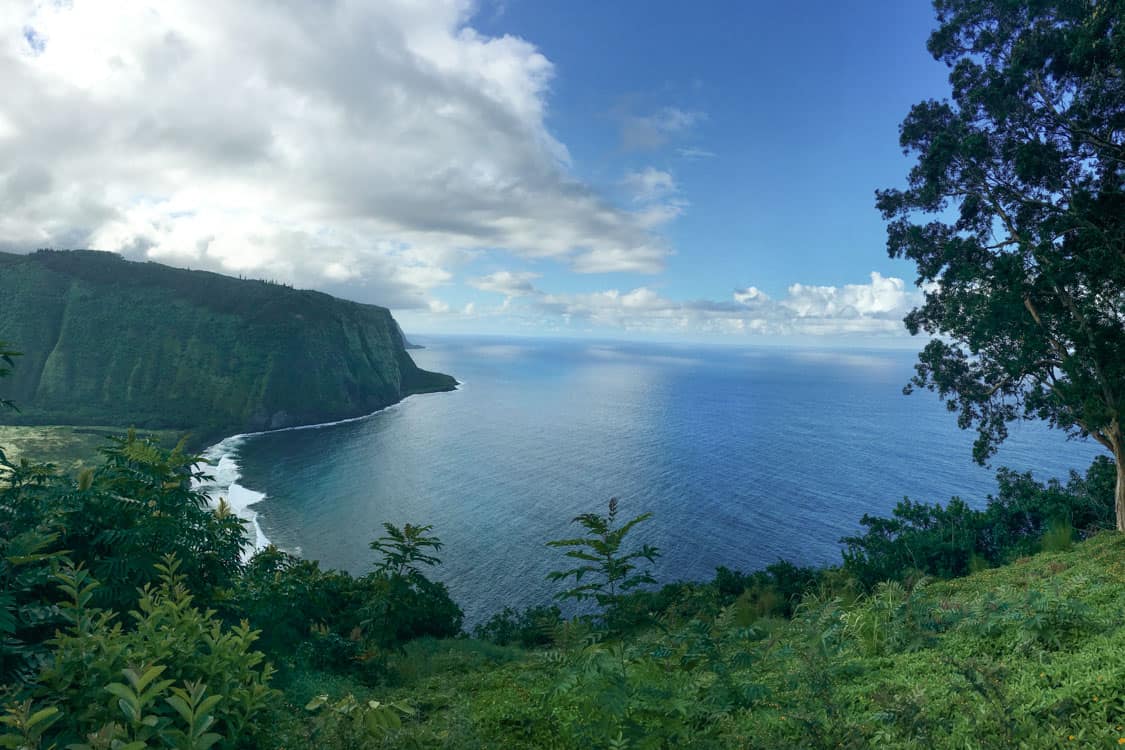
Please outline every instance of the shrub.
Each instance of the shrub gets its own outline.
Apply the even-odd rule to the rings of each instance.
[[[371,544],[384,555],[373,573],[357,578],[341,571],[320,569],[318,562],[303,560],[271,547],[256,554],[247,564],[240,585],[224,608],[229,618],[244,617],[263,631],[262,646],[280,660],[318,669],[353,673],[368,682],[384,676],[386,651],[417,637],[451,637],[460,633],[463,614],[442,583],[429,580],[417,567],[421,565],[436,565],[441,562],[424,550],[441,548],[437,537],[426,537],[429,527],[407,525],[402,529],[386,524],[387,534]]]
[[[178,747],[204,748],[216,743],[225,749],[243,745],[258,729],[255,721],[277,695],[268,685],[272,669],[252,646],[258,634],[246,624],[227,629],[211,613],[196,609],[179,570],[179,562],[170,557],[158,566],[159,584],[145,586],[130,617],[135,627],[125,630],[115,614],[90,605],[98,585],[83,568],[69,568],[57,576],[67,599],[63,610],[70,624],[50,641],[52,660],[41,676],[35,691],[55,702],[61,716],[49,735],[60,745],[83,748],[116,747],[149,740]]]
[[[507,606],[484,623],[477,625],[473,630],[473,637],[499,645],[517,644],[525,648],[549,645],[552,640],[551,634],[554,628],[561,620],[561,610],[556,606],[541,606],[526,607],[521,613]]]
[[[649,572],[640,568],[642,560],[652,565],[660,550],[647,544],[628,552],[623,548],[626,536],[636,526],[652,517],[652,513],[644,513],[620,525],[617,520],[618,504],[617,498],[610,498],[607,515],[588,513],[572,519],[586,530],[588,536],[547,542],[547,546],[567,549],[566,556],[578,562],[576,567],[549,573],[548,579],[554,581],[574,579],[574,587],[559,593],[556,598],[582,600],[593,599],[604,611],[610,610],[619,603],[621,597],[636,587],[656,582]]]
[[[1113,494],[1115,471],[1112,461],[1098,456],[1083,477],[1074,472],[1065,485],[1055,479],[1044,483],[1034,481],[1030,473],[1018,473],[1002,468],[998,473],[999,493],[990,497],[984,510],[974,510],[957,497],[944,506],[918,503],[906,498],[896,506],[890,518],[865,515],[860,522],[867,530],[861,535],[844,538],[844,568],[868,590],[885,580],[903,580],[919,574],[948,578],[961,576],[987,565],[997,565],[1038,551],[1046,533],[1069,526],[1086,536],[1099,529],[1112,528],[1114,521]],[[1048,543],[1061,544],[1060,531],[1054,531]]]

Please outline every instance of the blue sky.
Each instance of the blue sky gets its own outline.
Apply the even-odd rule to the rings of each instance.
[[[897,127],[913,102],[945,95],[947,70],[924,51],[934,17],[928,3],[596,2],[339,1],[325,5],[131,0],[110,7],[83,0],[65,6],[28,0],[0,16],[0,82],[10,94],[0,111],[0,194],[9,209],[0,224],[6,249],[90,246],[177,265],[273,278],[391,307],[408,331],[583,335],[736,341],[842,340],[866,343],[902,340],[900,317],[917,299],[911,265],[886,258],[883,222],[873,207],[875,188],[901,185],[910,164],[897,145]]]
[[[947,71],[924,50],[933,21],[933,9],[925,2],[786,3],[710,2],[695,4],[636,2],[517,2],[499,14],[482,12],[481,29],[494,34],[513,33],[533,41],[558,68],[550,96],[549,127],[571,151],[577,173],[590,184],[622,201],[620,175],[652,166],[673,174],[686,207],[666,231],[677,252],[668,262],[666,284],[683,297],[710,297],[733,285],[755,285],[772,294],[781,294],[790,283],[839,284],[860,281],[872,270],[899,276],[910,274],[909,265],[886,257],[884,226],[874,207],[873,189],[901,184],[910,163],[897,144],[897,126],[914,102],[945,94]],[[653,147],[630,146],[623,137],[627,117],[657,117],[667,107],[698,116],[697,121]],[[652,280],[636,275],[626,280],[605,278],[602,283],[651,284]],[[714,154],[706,158],[684,157],[685,150]]]

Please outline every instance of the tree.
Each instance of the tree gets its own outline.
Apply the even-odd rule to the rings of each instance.
[[[587,537],[565,539],[548,542],[551,547],[568,548],[567,557],[580,561],[576,568],[548,573],[548,580],[555,581],[574,578],[575,587],[558,594],[556,598],[582,600],[593,597],[602,608],[611,608],[617,604],[623,594],[638,586],[657,582],[647,570],[639,570],[639,562],[644,559],[651,565],[660,554],[657,548],[646,544],[633,551],[625,552],[622,548],[626,536],[633,527],[652,518],[652,513],[644,513],[620,525],[617,524],[618,498],[610,498],[607,515],[588,513],[577,516],[572,521],[581,525],[588,533]],[[581,582],[588,574],[591,578],[585,583]]]
[[[383,523],[387,535],[369,543],[371,549],[382,554],[383,558],[375,567],[375,572],[383,575],[404,577],[418,572],[417,564],[435,566],[440,564],[440,559],[423,551],[429,549],[440,551],[442,544],[439,538],[424,536],[433,530],[433,525],[415,526],[408,523],[401,530],[389,523]]]
[[[0,378],[9,377],[12,373],[12,369],[14,366],[14,357],[20,356],[20,353],[10,349],[5,342],[0,341]],[[16,409],[14,402],[10,400],[0,398],[0,408]]]
[[[1040,419],[1073,435],[1091,437],[1112,453],[1116,463],[1116,527],[1125,531],[1125,341],[1125,75],[1125,1],[1110,0],[935,0],[939,28],[929,37],[929,52],[951,69],[952,100],[922,102],[913,107],[899,130],[905,153],[918,155],[905,188],[877,191],[877,204],[888,223],[888,254],[915,261],[925,301],[904,319],[910,332],[935,335],[920,354],[908,392],[916,386],[938,392],[963,428],[977,429],[973,458],[983,464],[1007,435],[1007,425],[1015,419]]]
[[[439,552],[443,545],[437,536],[427,536],[434,526],[405,524],[401,529],[389,523],[383,523],[386,535],[372,542],[369,547],[383,556],[371,574],[360,579],[360,583],[370,594],[359,608],[363,628],[369,632],[369,637],[386,647],[424,636],[441,638],[455,636],[461,629],[464,614],[450,596],[447,587],[439,581],[432,581],[421,572],[419,565],[434,567],[441,564],[441,559],[426,551]]]

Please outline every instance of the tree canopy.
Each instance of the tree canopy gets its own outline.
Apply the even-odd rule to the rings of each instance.
[[[920,354],[911,386],[935,390],[958,415],[960,427],[978,430],[973,457],[982,464],[994,453],[1013,419],[1041,419],[1072,434],[1091,437],[1114,454],[1117,465],[1116,507],[1118,528],[1125,530],[1125,446],[1122,429],[1125,402],[1125,86],[1125,2],[1117,0],[935,0],[939,26],[928,41],[930,53],[950,67],[951,99],[915,104],[899,130],[904,152],[918,156],[905,188],[877,191],[877,204],[888,223],[888,253],[915,261],[925,301],[905,318],[909,331],[934,335]]]

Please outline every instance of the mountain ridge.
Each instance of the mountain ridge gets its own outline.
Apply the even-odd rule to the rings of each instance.
[[[189,430],[198,441],[228,434],[309,424],[365,415],[414,394],[450,390],[457,384],[451,376],[419,369],[406,350],[406,340],[388,309],[271,282],[239,279],[211,272],[175,268],[152,262],[134,262],[106,252],[41,250],[27,255],[0,253],[0,338],[21,353],[12,377],[3,384],[4,396],[15,400],[22,411],[1,415],[8,424],[100,424]]]

